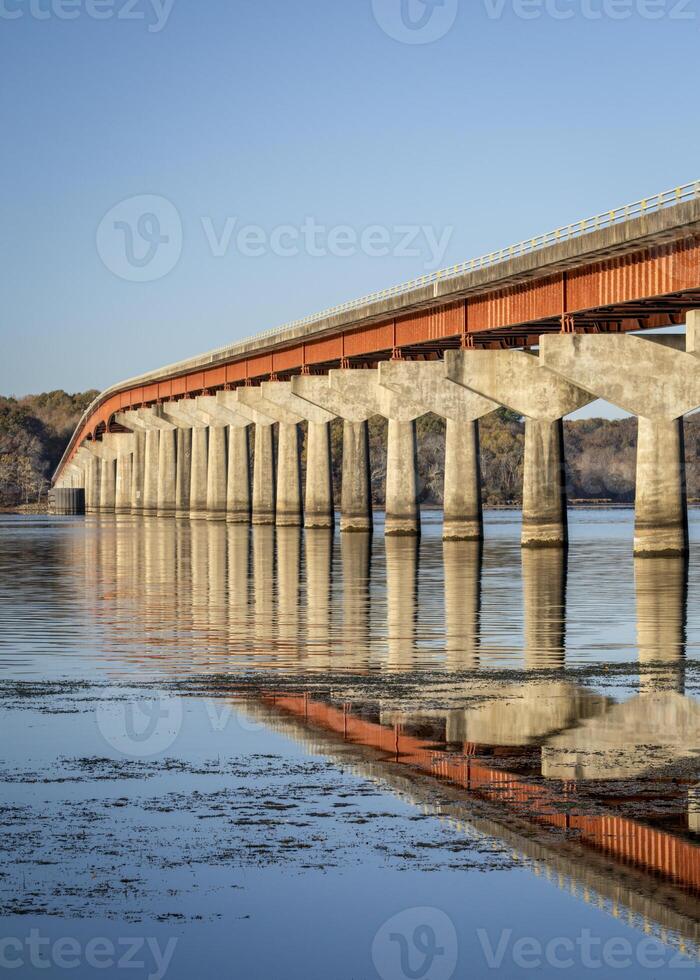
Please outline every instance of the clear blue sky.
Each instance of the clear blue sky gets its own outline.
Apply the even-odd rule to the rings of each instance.
[[[298,230],[307,218],[326,228],[348,224],[359,236],[368,225],[386,228],[394,246],[397,226],[429,226],[437,237],[453,228],[441,265],[449,264],[700,176],[700,130],[697,107],[700,0],[661,0],[661,7],[629,0],[628,18],[615,20],[626,0],[545,0],[531,20],[510,0],[446,0],[426,29],[440,32],[455,14],[452,28],[430,44],[406,44],[389,34],[417,36],[402,25],[399,1],[361,0],[175,0],[168,17],[158,13],[162,0],[103,0],[62,0],[0,0],[2,278],[0,392],[19,395],[59,387],[72,391],[99,387],[422,273],[435,253],[420,233],[417,255],[313,255],[284,237],[260,256],[242,255],[235,236],[242,225],[256,225],[267,235],[284,224]],[[174,204],[182,229],[181,258],[169,274],[145,283],[114,275],[109,243],[98,246],[98,228],[105,214],[122,200],[152,194]],[[238,219],[228,248],[216,256],[202,221],[217,239],[229,219]],[[174,231],[165,212],[160,228],[146,224],[143,238]],[[403,0],[416,23],[424,9],[421,0]],[[575,12],[569,20],[552,16],[557,10]],[[106,224],[114,232],[122,211]]]

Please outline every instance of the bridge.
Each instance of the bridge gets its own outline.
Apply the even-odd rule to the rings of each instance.
[[[416,471],[416,419],[432,411],[446,420],[444,538],[478,540],[483,535],[478,419],[504,405],[525,417],[522,545],[526,547],[563,547],[568,542],[562,418],[600,396],[639,417],[634,551],[636,555],[686,554],[688,544],[683,417],[700,405],[700,180],[283,326],[230,346],[124,381],[105,390],[85,412],[54,475],[54,493],[68,495],[84,490],[86,511],[313,527],[333,527],[335,516],[331,470],[330,422],[343,419],[343,460],[340,526],[343,532],[370,530],[372,521],[367,420],[378,414],[388,420],[385,534],[416,535],[420,532]],[[306,425],[306,486],[301,486],[300,425]],[[650,329],[685,324],[685,335],[644,334]],[[252,472],[250,430],[255,433]]]

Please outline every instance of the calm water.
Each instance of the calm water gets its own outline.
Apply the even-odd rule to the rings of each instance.
[[[0,519],[0,851],[0,971],[13,975],[129,976],[439,980],[454,977],[573,976],[700,976],[700,708],[700,616],[698,609],[700,514],[692,513],[692,560],[633,560],[631,511],[574,511],[569,554],[520,551],[517,513],[488,514],[485,546],[441,542],[439,516],[427,514],[422,541],[373,537],[139,519]]]

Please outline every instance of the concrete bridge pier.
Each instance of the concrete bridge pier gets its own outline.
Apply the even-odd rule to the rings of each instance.
[[[115,421],[131,431],[133,438],[133,453],[131,465],[131,479],[130,512],[135,515],[143,514],[145,474],[145,447],[147,424],[139,415],[135,409],[115,414]]]
[[[688,550],[688,529],[683,428],[683,416],[700,406],[700,361],[693,352],[677,348],[684,345],[682,338],[669,336],[591,335],[553,335],[541,338],[542,359],[546,367],[573,381],[582,388],[638,416],[638,432],[634,551],[635,556],[658,556],[685,555]],[[692,347],[694,342],[696,318],[692,318],[687,337]]]
[[[190,488],[190,508],[189,515],[191,520],[202,520],[207,518],[208,470],[209,436],[209,427],[192,427],[192,434]]]
[[[101,513],[115,513],[116,497],[116,460],[104,458],[100,460],[100,504],[99,508]]]
[[[106,433],[103,437],[103,445],[113,452],[116,467],[115,476],[115,490],[114,513],[119,514],[129,514],[131,509],[132,475],[132,465],[135,441],[134,434],[116,433]]]
[[[99,474],[98,484],[99,489],[95,493],[94,503],[95,509],[101,513],[114,513],[116,496],[116,463],[117,453],[104,441],[94,440],[85,442],[85,448],[97,462],[97,470]]]
[[[226,482],[224,514],[227,521],[233,524],[246,524],[250,523],[252,502],[251,495],[249,430],[252,423],[251,419],[241,414],[233,392],[220,392],[214,397],[209,396],[197,398],[197,403],[213,423],[226,425],[227,457]]]
[[[209,419],[210,427],[208,482],[208,512],[210,520],[226,520],[237,521],[250,514],[249,464],[248,457],[241,450],[248,447],[247,430],[251,421],[228,407],[216,396],[204,396],[196,399],[197,408]],[[235,445],[237,452],[231,453]],[[243,435],[242,441],[239,434]]]
[[[98,512],[100,503],[100,460],[82,446],[78,454],[80,457],[84,472],[85,488],[85,502],[86,514]]]
[[[252,508],[250,462],[250,425],[242,426],[230,425],[229,430],[229,446],[227,484],[227,519],[230,524],[249,524],[251,520]]]
[[[278,527],[299,527],[303,524],[302,507],[301,469],[299,426],[303,419],[292,410],[268,399],[260,387],[254,387],[237,389],[238,402],[250,408],[260,411],[278,424],[276,481],[275,522]]]
[[[275,525],[276,487],[276,472],[274,446],[273,419],[260,410],[250,406],[238,397],[243,388],[235,391],[217,392],[217,400],[225,407],[245,418],[255,426],[254,447],[252,505],[252,524],[260,526]]]
[[[146,428],[145,451],[143,513],[147,516],[161,516],[174,514],[175,460],[175,446],[174,425],[163,416],[161,406],[150,407],[137,410],[137,415],[143,422]]]
[[[331,389],[329,378],[305,375],[293,378],[291,382],[291,390],[294,395],[334,417],[343,419],[343,443],[340,533],[372,531],[373,520],[370,475],[369,444],[367,421],[369,417],[364,408],[343,397],[339,391]],[[309,477],[307,459],[307,482]]]
[[[306,463],[306,474],[304,508],[304,526],[308,529],[333,528],[335,523],[333,489],[330,424],[336,416],[293,393],[290,382],[264,382],[261,387],[263,395],[267,400],[291,412],[307,422]]]
[[[160,436],[160,429],[153,428],[146,431],[144,462],[144,488],[142,512],[146,516],[156,516],[158,501],[158,468]]]
[[[521,543],[523,547],[562,547],[568,544],[568,531],[563,444],[563,417],[593,400],[590,395],[542,366],[540,358],[526,351],[496,350],[446,351],[445,368],[448,379],[518,413],[525,417],[525,452],[523,466],[523,509]]]
[[[481,540],[483,536],[483,524],[478,419],[496,409],[498,404],[445,378],[444,362],[413,362],[396,360],[379,364],[379,383],[404,400],[419,402],[424,409],[446,419],[443,536],[444,540]]]
[[[121,453],[117,459],[116,485],[115,506],[115,513],[123,515],[127,515],[131,513],[131,500],[133,476],[133,451],[128,453]]]
[[[209,443],[207,477],[207,519],[225,521],[227,517],[227,489],[228,461],[227,426],[213,425],[209,429]]]
[[[188,517],[190,508],[191,463],[192,453],[192,429],[178,427],[176,431],[176,473],[175,496],[175,517]]]
[[[332,370],[329,374],[331,389],[337,391],[347,401],[361,407],[367,416],[380,415],[388,419],[387,458],[385,506],[385,536],[420,536],[419,489],[417,467],[417,449],[415,420],[426,413],[426,409],[410,399],[398,395],[379,384],[379,372],[375,370],[351,370]]]
[[[206,516],[201,509],[206,506],[206,481],[202,472],[203,456],[208,460],[207,448],[208,420],[197,411],[194,400],[189,399],[164,403],[162,416],[176,426],[175,517],[192,517],[193,512],[192,493],[195,482],[196,516]],[[199,470],[195,479],[193,467],[193,448],[195,444]],[[195,430],[199,431],[201,435],[195,436]]]

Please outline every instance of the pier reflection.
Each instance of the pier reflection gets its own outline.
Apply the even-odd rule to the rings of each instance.
[[[85,581],[102,650],[120,658],[158,666],[186,684],[188,676],[212,677],[212,694],[245,699],[248,711],[321,751],[353,762],[391,784],[401,779],[420,798],[430,778],[451,793],[450,819],[488,823],[488,834],[499,835],[580,889],[595,888],[602,901],[642,916],[658,930],[678,929],[691,944],[700,940],[700,705],[688,692],[688,563],[679,559],[636,559],[631,587],[635,613],[628,626],[635,656],[618,683],[614,663],[584,670],[567,662],[567,642],[582,613],[569,607],[570,558],[557,549],[523,551],[518,569],[507,568],[510,602],[501,615],[521,653],[515,668],[504,669],[498,661],[493,560],[481,544],[378,537],[207,523],[94,519],[83,539]],[[64,560],[76,562],[75,541],[71,541]]]

